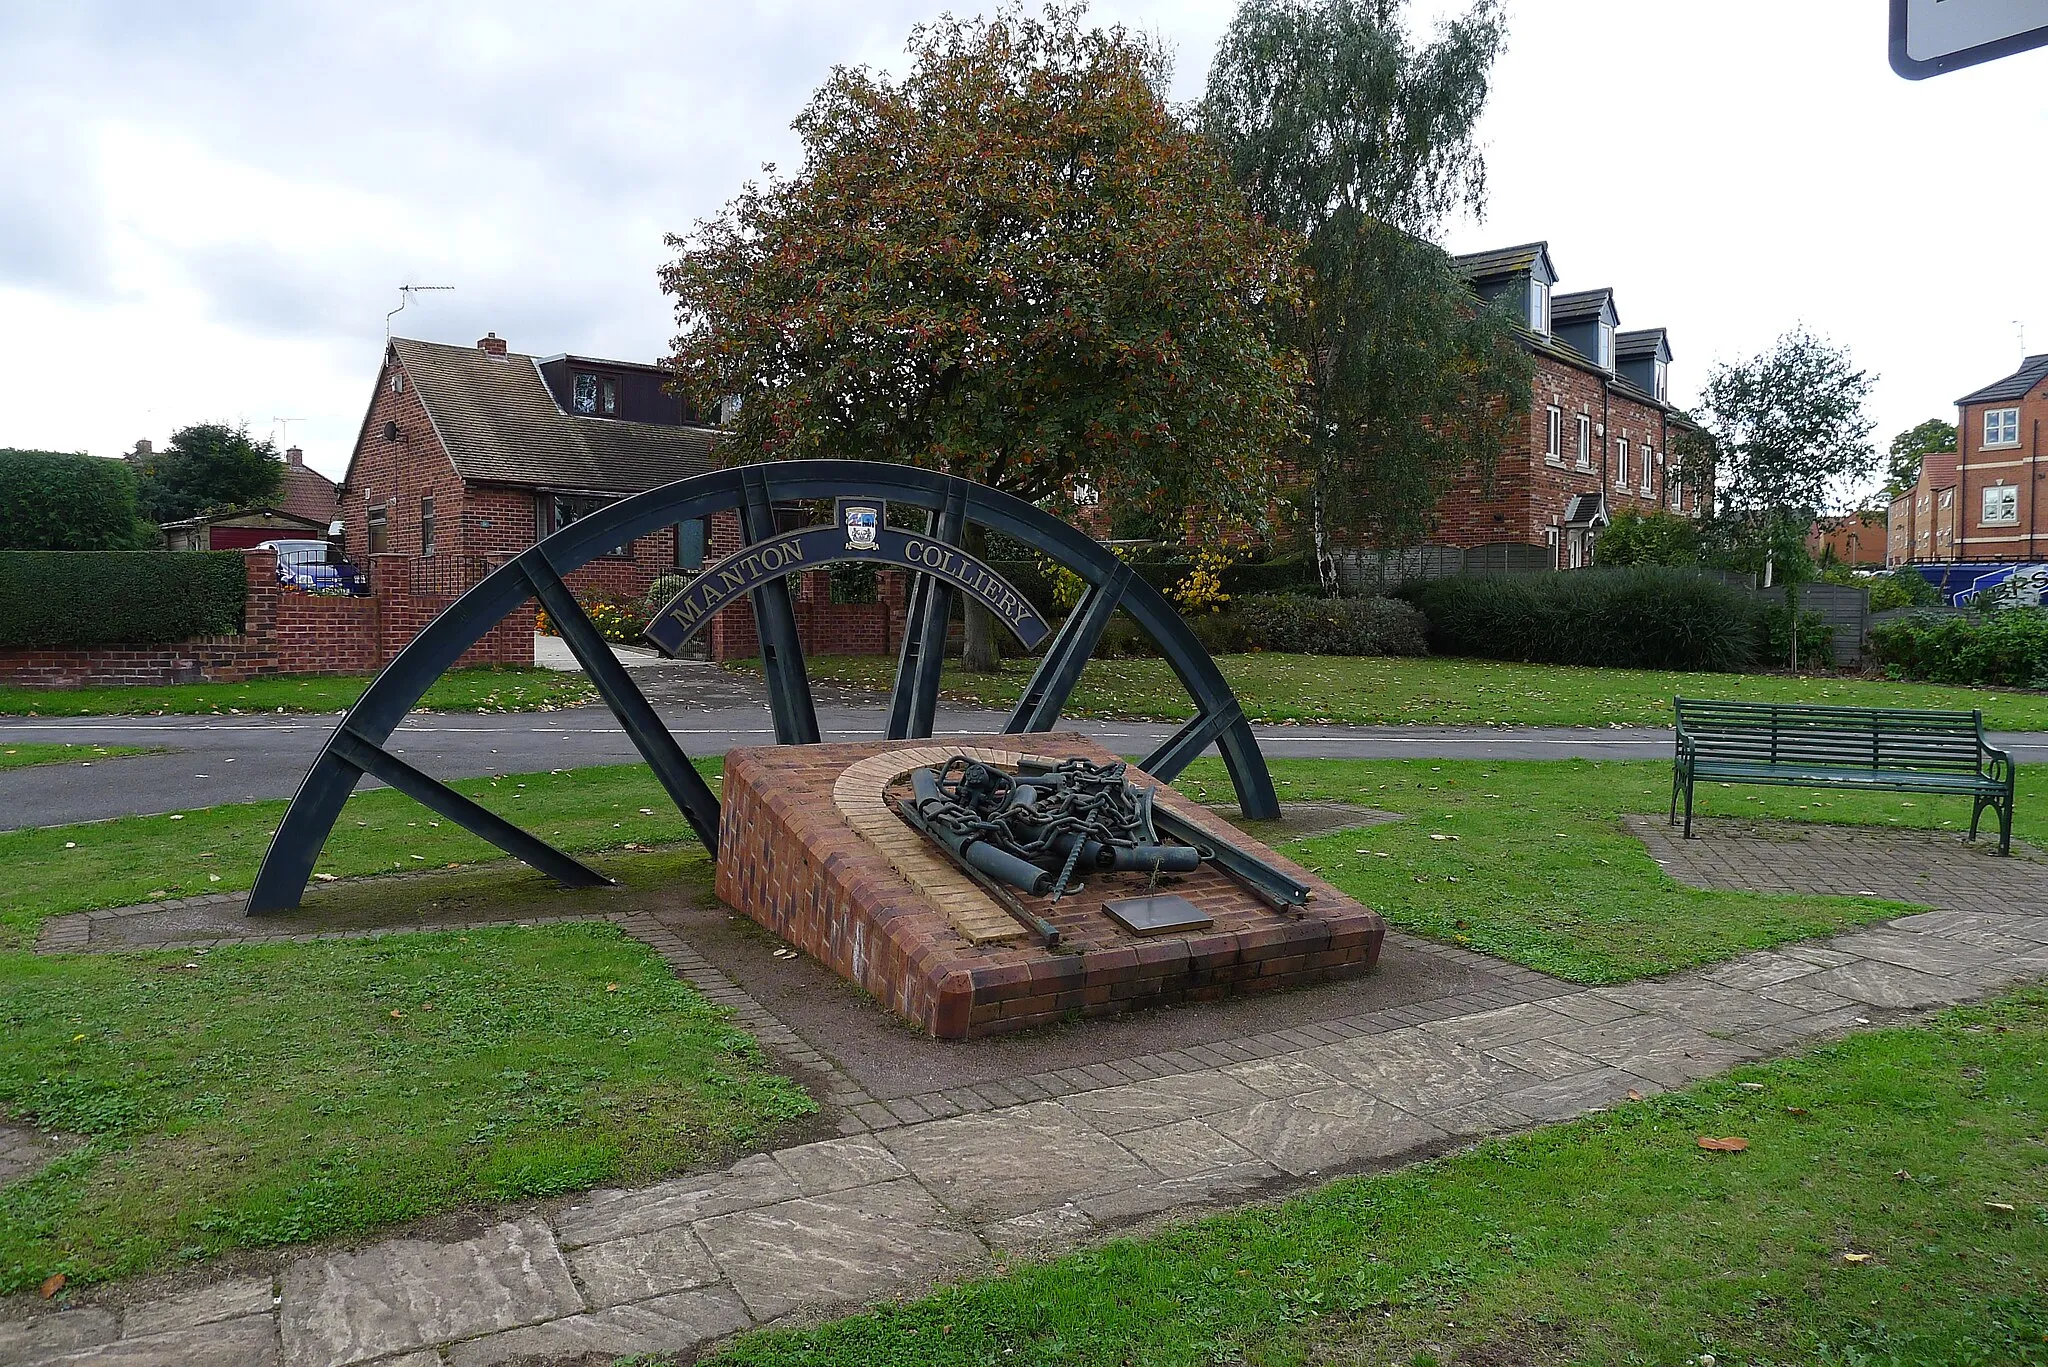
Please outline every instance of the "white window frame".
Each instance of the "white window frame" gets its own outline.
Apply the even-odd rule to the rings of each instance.
[[[1669,506],[1673,512],[1683,512],[1684,481],[1676,477],[1676,471],[1668,471],[1666,480]]]
[[[1527,302],[1527,311],[1530,329],[1541,335],[1548,336],[1551,330],[1551,286],[1532,274],[1529,278],[1529,296]]]
[[[1581,470],[1591,469],[1591,428],[1590,415],[1579,413],[1576,417],[1576,433],[1575,466]]]
[[[1562,464],[1562,409],[1556,405],[1549,405],[1546,409],[1546,446],[1545,457],[1548,462],[1555,464]]]
[[[1617,456],[1616,475],[1617,488],[1626,489],[1629,483],[1630,442],[1622,437],[1616,441]]]
[[[1598,323],[1596,347],[1599,353],[1596,359],[1599,365],[1610,370],[1615,366],[1615,327],[1603,321]]]
[[[1653,396],[1661,403],[1668,400],[1668,363],[1661,359],[1653,361]]]
[[[1647,497],[1652,495],[1654,487],[1653,480],[1653,462],[1655,455],[1653,448],[1646,444],[1641,447],[1641,471],[1639,489],[1641,495]]]
[[[2015,485],[1994,485],[1983,488],[1980,526],[2018,526],[2018,501],[2019,487]],[[1993,508],[1995,502],[2001,507],[1995,516]]]
[[[2008,449],[2020,446],[2017,406],[1984,410],[1982,429],[1982,449]]]
[[[1954,489],[1940,491],[1938,503],[1939,508],[1945,510],[1952,507],[1954,503]],[[1921,511],[1927,511],[1926,502],[1922,500]]]

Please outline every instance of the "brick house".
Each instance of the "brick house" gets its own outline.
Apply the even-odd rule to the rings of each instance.
[[[1915,486],[1889,505],[1886,562],[1892,565],[1960,560],[1997,561],[2038,561],[2048,554],[2048,510],[2042,510],[2043,482],[2048,480],[2048,452],[2043,451],[2042,426],[2048,419],[2048,354],[2028,356],[2015,372],[1958,399],[1957,451],[1926,456]]]
[[[1431,544],[1461,549],[1468,568],[1569,569],[1591,565],[1599,532],[1619,509],[1667,510],[1695,517],[1712,503],[1712,489],[1685,486],[1670,451],[1675,437],[1698,429],[1668,399],[1668,374],[1673,355],[1665,328],[1620,331],[1620,317],[1611,288],[1557,294],[1557,274],[1545,242],[1457,256],[1453,261],[1482,301],[1512,300],[1523,344],[1535,362],[1531,410],[1520,439],[1504,454],[1487,485],[1474,472],[1443,498],[1432,515]]]
[[[1807,551],[1815,560],[1857,567],[1872,567],[1884,564],[1887,552],[1888,524],[1886,514],[1870,509],[1862,509],[1841,516],[1816,520],[1809,528],[1805,542]]]
[[[459,590],[500,560],[616,500],[713,468],[718,434],[664,387],[669,373],[659,366],[565,355],[541,358],[513,352],[493,332],[469,348],[396,337],[389,341],[340,492],[345,547],[354,559],[401,551],[413,557],[412,582]],[[737,547],[737,527],[691,524],[644,536],[573,573],[570,584],[582,595],[639,599],[657,576],[700,567],[709,542]]]

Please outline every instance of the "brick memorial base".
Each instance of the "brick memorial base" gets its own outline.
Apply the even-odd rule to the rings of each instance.
[[[1025,1028],[1062,1019],[1302,985],[1365,972],[1376,962],[1385,930],[1380,916],[1162,784],[1156,799],[1194,824],[1276,863],[1314,889],[1307,907],[1276,912],[1214,866],[1159,880],[1158,891],[1180,894],[1214,920],[1202,930],[1140,937],[1124,930],[1101,909],[1106,900],[1142,894],[1149,880],[1143,873],[1094,873],[1058,903],[1019,893],[1021,903],[1059,928],[1061,944],[1050,951],[887,805],[886,794],[905,791],[902,775],[959,754],[1009,768],[1021,758],[1110,762],[1116,757],[1078,734],[1042,734],[734,749],[726,757],[716,892],[724,902],[827,965],[936,1038],[963,1038]],[[1140,786],[1152,781],[1133,767],[1128,777]]]

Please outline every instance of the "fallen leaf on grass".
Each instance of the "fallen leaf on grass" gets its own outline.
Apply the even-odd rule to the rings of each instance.
[[[397,1009],[392,1009],[389,1014],[392,1019],[397,1020],[404,1018],[401,1010]]]
[[[618,985],[616,982],[606,983],[606,992],[616,992],[618,989]]]
[[[1698,1147],[1704,1150],[1720,1152],[1738,1152],[1746,1150],[1749,1145],[1747,1139],[1734,1136],[1720,1137],[1700,1136],[1697,1140]]]
[[[319,881],[328,882],[337,881],[337,876],[330,873],[316,872],[313,876],[315,880]]]
[[[1858,1265],[1871,1261],[1873,1255],[1867,1253],[1847,1252],[1842,1255],[1842,1259],[1845,1264]]]
[[[1638,1090],[1632,1088],[1627,1091],[1626,1098],[1631,1101],[1640,1101],[1644,1099],[1644,1094]]]
[[[65,1286],[67,1279],[66,1274],[60,1272],[52,1275],[44,1280],[38,1288],[40,1297],[44,1299],[49,1299]]]
[[[2011,1215],[2016,1213],[2016,1207],[2011,1203],[1993,1200],[1986,1200],[1983,1204],[1987,1210],[2000,1214]]]

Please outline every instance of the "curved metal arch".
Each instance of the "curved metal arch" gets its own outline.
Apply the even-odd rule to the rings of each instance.
[[[344,718],[313,763],[271,841],[250,895],[250,915],[296,907],[345,801],[365,773],[389,784],[567,885],[599,885],[610,880],[389,753],[384,743],[435,680],[527,598],[538,599],[702,842],[716,853],[718,801],[581,610],[562,577],[625,542],[683,521],[737,509],[746,541],[773,536],[772,502],[857,496],[922,507],[930,514],[929,534],[956,544],[970,521],[1034,546],[1080,577],[1085,586],[1080,602],[1056,631],[1005,728],[1008,734],[1051,730],[1112,614],[1121,608],[1153,638],[1196,706],[1195,716],[1139,765],[1169,781],[1212,744],[1219,747],[1244,815],[1259,820],[1278,816],[1277,794],[1250,726],[1215,662],[1163,595],[1087,535],[1018,497],[961,478],[909,466],[845,460],[805,460],[733,468],[695,476],[623,500],[536,543],[458,598],[390,661]],[[891,738],[930,736],[951,591],[929,575],[919,575],[914,587],[887,729]],[[819,736],[786,580],[774,578],[752,594],[778,743],[815,743]]]

